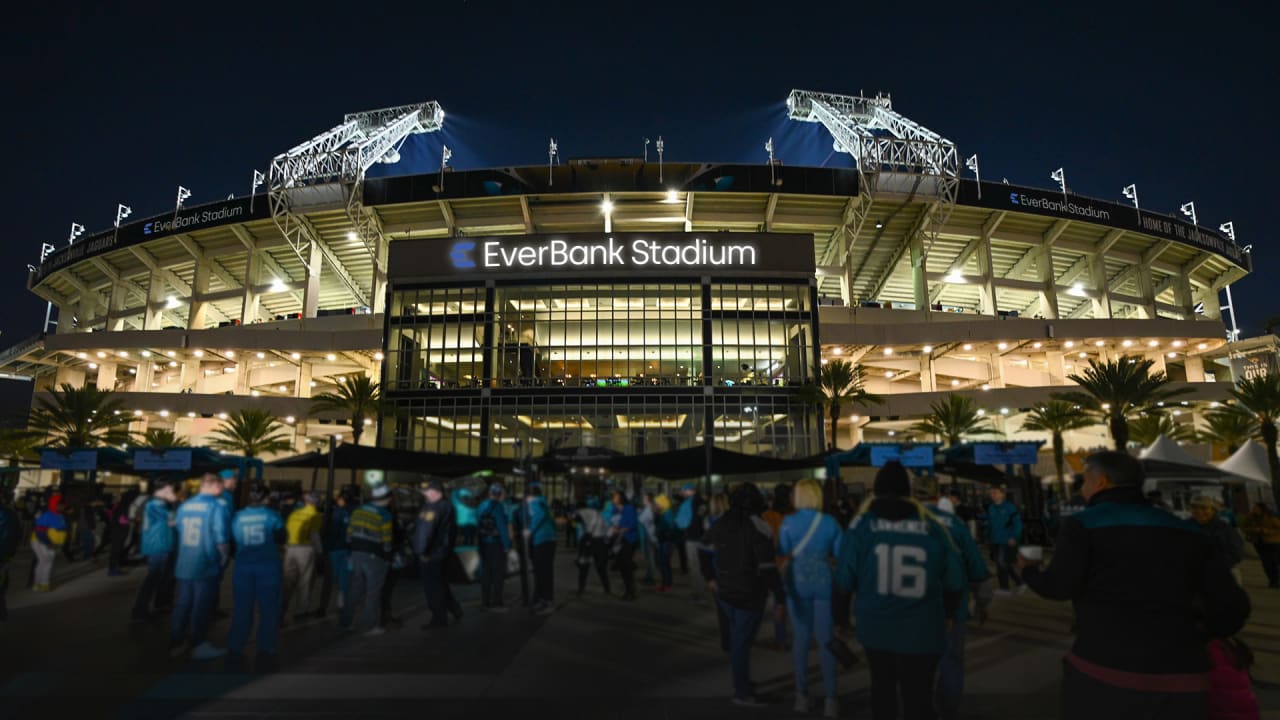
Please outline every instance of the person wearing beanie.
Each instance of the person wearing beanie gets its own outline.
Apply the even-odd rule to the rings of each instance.
[[[512,545],[508,518],[504,502],[505,490],[501,484],[495,483],[488,488],[488,496],[477,510],[477,532],[481,561],[481,585],[482,607],[495,612],[506,612],[504,583],[507,571],[507,557]]]
[[[595,496],[589,496],[575,514],[576,521],[578,557],[576,561],[578,572],[578,596],[583,596],[590,569],[594,566],[605,594],[611,595],[610,581],[608,570],[609,548],[609,525],[604,521],[601,511],[601,500]]]
[[[856,592],[855,609],[857,640],[863,646],[871,676],[870,700],[873,720],[890,720],[899,717],[899,702],[904,719],[933,718],[935,673],[946,644],[946,624],[955,618],[964,584],[962,563],[947,530],[910,496],[910,482],[906,469],[895,460],[881,467],[875,478],[872,497],[843,536],[836,573],[837,582],[847,591]]]
[[[257,652],[260,659],[270,662],[276,656],[281,608],[282,565],[279,547],[285,540],[285,523],[276,511],[266,506],[269,496],[266,486],[256,483],[248,488],[249,505],[237,512],[232,524],[232,533],[238,550],[232,578],[233,612],[227,639],[227,648],[231,662],[240,661],[252,626],[255,604],[258,612]]]
[[[347,595],[343,601],[339,617],[339,627],[344,630],[352,629],[357,605],[363,600],[363,625],[368,628],[365,634],[371,636],[381,635],[386,632],[380,621],[381,595],[390,562],[394,539],[393,516],[388,508],[392,499],[390,488],[381,484],[371,487],[369,500],[354,511],[347,529],[347,541],[350,548],[351,572]]]

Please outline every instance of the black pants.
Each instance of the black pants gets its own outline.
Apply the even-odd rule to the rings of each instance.
[[[636,568],[634,556],[635,550],[635,544],[631,542],[621,541],[617,559],[617,566],[622,578],[626,597],[635,597],[635,572]]]
[[[1257,552],[1268,581],[1270,587],[1280,586],[1280,545],[1255,542],[1253,544]]]
[[[903,654],[869,648],[864,648],[870,671],[871,687],[871,707],[873,720],[898,720],[900,703],[904,720],[933,720],[936,716],[933,704],[935,680],[940,655]]]
[[[689,560],[684,539],[682,537],[675,540],[675,549],[678,556],[680,571],[683,576],[689,573]]]
[[[852,593],[844,592],[836,583],[832,583],[832,606],[833,626],[837,628],[847,628],[851,627],[851,619],[850,608],[852,600]]]
[[[554,603],[554,559],[556,546],[554,542],[545,542],[533,546],[531,553],[534,577],[534,600],[546,603]]]
[[[1068,662],[1064,661],[1060,717],[1064,720],[1097,720],[1101,718],[1124,718],[1128,720],[1202,720],[1208,716],[1208,695],[1203,692],[1154,693],[1118,688],[1098,681],[1081,672]]]
[[[578,568],[578,594],[584,593],[587,580],[591,567],[594,566],[606,595],[611,593],[608,571],[608,545],[602,539],[584,537],[581,542],[577,564]]]
[[[572,522],[566,522],[565,525],[566,547],[571,548],[575,548],[577,543],[576,540],[576,532]]]
[[[116,524],[110,525],[110,550],[108,562],[109,572],[117,572],[125,565],[125,543],[127,539],[128,531],[128,527]]]
[[[10,570],[11,560],[0,560],[0,621],[7,620],[7,611],[6,596],[9,583]]]
[[[421,566],[427,605],[431,613],[430,624],[435,625],[446,625],[449,611],[457,606],[445,577],[444,557],[423,562]]]
[[[392,600],[395,587],[400,577],[402,570],[396,568],[388,561],[385,576],[378,599],[380,608],[379,619],[379,625],[385,626],[394,620],[398,622],[392,612]],[[372,602],[372,598],[366,598],[365,602]]]
[[[990,554],[992,561],[996,564],[999,587],[1008,590],[1010,578],[1018,586],[1022,585],[1022,581],[1016,570],[1016,548],[1012,547],[1007,544],[992,544]]]
[[[507,554],[501,542],[494,541],[481,543],[481,590],[483,607],[502,607],[504,603],[504,584],[506,573],[506,560]]]

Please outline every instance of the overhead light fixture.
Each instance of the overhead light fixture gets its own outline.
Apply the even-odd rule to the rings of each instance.
[[[1182,347],[1186,343],[1184,341],[1180,340],[1175,340],[1172,344],[1173,347],[1178,348]]]
[[[1177,352],[1170,351],[1167,355],[1168,358],[1176,358],[1178,354]]]
[[[1097,347],[1101,347],[1105,346],[1106,342],[1102,340],[1098,340],[1093,344]]]
[[[282,292],[286,290],[286,286],[282,280],[278,278],[273,278],[270,285],[270,291],[274,293]]]
[[[259,359],[265,359],[265,353],[260,351],[256,353],[256,358]]]
[[[347,232],[346,236],[348,241],[357,241],[359,238],[358,234],[353,230]]]
[[[1064,347],[1068,349],[1073,348],[1075,344],[1075,342],[1071,340],[1069,340],[1064,343]]]
[[[893,355],[894,351],[894,349],[890,347],[887,347],[883,349],[883,353],[885,356],[889,356]]]
[[[99,359],[107,357],[107,353],[103,351],[99,351],[95,354]]]
[[[166,300],[165,307],[167,309],[173,309],[178,308],[180,304],[175,296],[168,296]]]
[[[1008,348],[1008,343],[1006,342],[1000,342],[997,346],[999,350],[1004,350]]]
[[[601,204],[601,211],[607,214],[610,213],[614,210],[614,204],[610,199],[605,199]]]
[[[193,411],[189,411],[188,410],[187,415],[188,418],[192,418],[196,417],[196,413]]]
[[[973,350],[974,346],[970,343],[967,343],[962,346],[964,350],[969,351]]]
[[[169,411],[167,410],[163,410],[159,411],[159,416],[163,418],[167,418],[169,415]]]
[[[1083,284],[1079,282],[1073,284],[1067,292],[1068,295],[1079,297],[1085,297],[1086,295]]]
[[[1202,342],[1197,345],[1198,350],[1204,350],[1208,348],[1208,343]]]
[[[123,358],[127,358],[129,354],[127,351],[118,351],[117,355]]]
[[[147,358],[151,357],[152,353],[148,350],[143,350],[139,353],[142,357]]]
[[[679,202],[678,194],[676,190],[672,189],[667,191],[666,200],[667,203],[674,204]]]
[[[331,361],[329,362],[336,361],[337,357],[336,354],[332,353],[328,353],[327,355],[326,353],[326,360]]]
[[[376,361],[380,361],[384,359],[384,354],[380,351],[376,351],[373,356]]]
[[[842,351],[842,347],[835,347],[830,351],[834,355],[841,355]]]
[[[896,435],[896,431],[892,430],[889,430],[887,434],[888,434],[888,436],[892,437]]]
[[[1154,348],[1159,346],[1160,344],[1158,340],[1153,339],[1148,342],[1148,346]]]
[[[1127,339],[1122,342],[1122,346],[1127,348],[1132,346],[1134,341]]]
[[[88,365],[89,369],[97,369],[99,364],[92,362],[91,361]]]
[[[300,353],[296,352],[292,352],[290,355],[291,359],[297,361],[295,360],[300,360],[301,356]]]
[[[926,345],[922,347],[922,352],[926,354],[932,353],[934,349],[932,345]]]
[[[1009,408],[1003,406],[1000,410],[1000,414],[1003,415],[1008,415],[1009,413]]]
[[[1032,349],[1041,349],[1043,344],[1041,344],[1043,343],[1038,341],[1033,343],[1032,347],[1034,348]]]
[[[1080,352],[1079,354],[1078,352],[1078,357],[1083,359],[1087,357],[1087,353],[1085,352]]]
[[[234,350],[233,350],[227,349],[229,350],[224,351],[224,356],[230,358],[234,358],[236,354]]]
[[[895,373],[892,371],[887,371],[884,376],[888,379],[892,379],[895,377]]]
[[[964,284],[967,282],[965,277],[959,269],[953,269],[944,277],[944,281],[951,284]]]
[[[960,384],[960,380],[956,379],[953,379],[950,384],[954,387],[958,387]]]
[[[884,227],[884,223],[881,221],[876,221],[875,226],[876,229],[881,229]]]

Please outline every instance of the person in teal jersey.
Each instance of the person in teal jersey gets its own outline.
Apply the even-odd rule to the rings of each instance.
[[[175,545],[174,516],[174,504],[176,500],[176,485],[169,481],[159,481],[155,486],[143,509],[141,553],[147,560],[147,573],[137,595],[132,613],[132,619],[136,624],[150,619],[153,600],[158,609],[172,604],[172,592],[171,587]]]
[[[996,486],[991,489],[989,494],[991,501],[986,510],[991,558],[996,564],[999,585],[1002,591],[1008,591],[1010,577],[1016,588],[1022,588],[1022,581],[1015,567],[1015,559],[1023,531],[1023,524],[1020,512],[1016,504],[1009,500],[1003,488]]]
[[[174,574],[177,579],[177,597],[171,623],[170,652],[174,657],[182,655],[188,646],[186,642],[189,636],[193,659],[210,659],[225,654],[225,649],[216,648],[207,641],[219,579],[229,559],[231,543],[229,511],[217,500],[223,489],[221,481],[214,474],[205,474],[202,479],[199,493],[181,505],[176,516],[178,536],[177,557]]]
[[[255,604],[258,612],[257,650],[260,658],[276,655],[281,609],[282,564],[280,546],[285,540],[284,522],[279,513],[265,506],[270,495],[263,484],[255,484],[249,487],[249,506],[236,513],[232,526],[232,533],[238,549],[232,583],[234,606],[227,642],[227,650],[233,658],[241,658],[252,624]]]
[[[969,594],[972,589],[979,624],[985,622],[987,610],[991,600],[990,573],[986,562],[966,523],[954,514],[954,506],[949,498],[936,498],[925,506],[948,531],[960,556],[965,582],[955,619],[947,635],[946,646],[940,661],[935,695],[937,709],[942,720],[953,720],[957,718],[964,685],[964,657],[966,624],[969,618]]]
[[[236,498],[238,483],[238,471],[234,469],[224,469],[217,474],[222,485],[222,491],[217,498],[226,510],[227,524],[227,536],[231,535],[231,522],[236,510]],[[222,585],[226,567],[225,565],[217,578],[217,589],[214,594],[213,603],[213,614],[215,619],[225,617],[226,613],[220,609],[220,589]],[[230,546],[230,557],[234,557],[236,549],[234,543]]]
[[[634,573],[636,569],[634,555],[639,536],[639,527],[638,514],[633,504],[629,502],[622,490],[615,489],[612,496],[613,514],[611,518],[613,541],[617,550],[617,566],[623,579],[624,593],[621,599],[625,601],[634,601],[636,598]]]
[[[478,517],[476,507],[472,504],[473,498],[472,492],[468,488],[462,487],[453,491],[451,497],[455,510],[455,516],[459,535],[460,545],[467,546],[475,546]]]
[[[811,640],[815,640],[818,648],[824,688],[824,717],[837,718],[837,661],[828,646],[834,635],[832,605],[832,561],[837,559],[843,534],[834,518],[821,512],[823,493],[820,484],[813,480],[805,480],[796,484],[793,494],[794,512],[783,518],[777,538],[779,551],[784,558],[783,584],[786,594],[785,606],[791,620],[794,634],[792,648],[796,693],[795,712],[804,714],[809,710],[808,687],[808,659]]]
[[[479,507],[477,513],[477,535],[481,560],[481,583],[482,607],[498,612],[506,612],[504,593],[504,584],[507,568],[507,554],[512,546],[507,513],[504,502],[505,490],[501,484],[495,483],[489,487],[488,497]]]
[[[529,545],[534,577],[534,602],[531,609],[535,614],[544,615],[554,611],[554,561],[557,532],[553,515],[543,492],[541,482],[533,482],[529,484],[526,502],[528,520],[525,532],[525,537]]]
[[[910,496],[910,482],[905,468],[894,460],[877,471],[872,496],[846,532],[840,548],[836,579],[844,590],[856,592],[855,611],[858,642],[862,645],[870,667],[872,719],[893,720],[897,718],[900,700],[906,720],[934,718],[934,676],[946,642],[947,623],[954,620],[963,587],[963,570],[947,530]]]
[[[350,549],[347,537],[348,528],[353,510],[359,505],[359,487],[349,484],[341,490],[334,500],[324,527],[322,542],[323,549],[326,554],[327,570],[325,577],[325,588],[322,592],[322,606],[317,612],[317,617],[323,617],[328,608],[328,599],[332,588],[336,585],[336,605],[340,614],[349,589],[350,569]]]

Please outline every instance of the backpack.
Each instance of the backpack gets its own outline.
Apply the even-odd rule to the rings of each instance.
[[[499,539],[501,535],[497,521],[491,510],[480,515],[478,523],[478,533],[479,537],[487,539]]]

